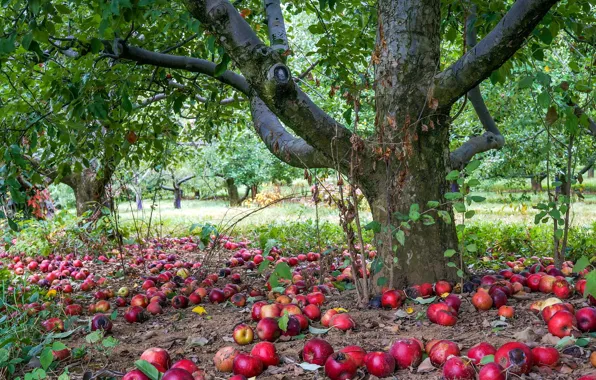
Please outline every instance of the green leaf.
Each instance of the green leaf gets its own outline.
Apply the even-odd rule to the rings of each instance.
[[[150,378],[150,380],[159,380],[160,376],[159,372],[152,364],[147,361],[143,360],[138,360],[134,362],[135,366],[135,367],[145,374],[146,376]]]
[[[364,226],[364,229],[376,233],[380,233],[381,231],[381,225],[380,223],[376,221],[372,221]]]
[[[472,196],[468,196],[468,198],[475,202],[480,203],[485,201],[486,199],[485,197],[476,195],[470,195]]]
[[[103,48],[104,47],[102,41],[96,38],[92,38],[91,41],[91,50],[93,54],[96,54],[100,52]]]
[[[448,262],[447,265],[448,267],[457,268],[457,264],[453,262]]]
[[[575,338],[574,338],[570,336],[567,336],[563,338],[556,344],[555,348],[559,349],[564,347],[569,344],[574,342]]]
[[[291,279],[292,277],[292,273],[291,269],[287,263],[282,262],[278,264],[277,264],[275,268],[274,273],[277,273],[278,277],[285,279]]]
[[[534,77],[530,76],[524,76],[518,83],[518,87],[521,89],[527,88],[531,86],[532,85],[534,81]]]
[[[453,205],[455,210],[458,212],[462,213],[466,211],[466,209],[465,204],[461,202],[458,202]]]
[[[220,63],[216,65],[214,76],[217,77],[221,76],[227,69],[228,65],[230,61],[230,57],[226,54],[224,54]]]
[[[67,348],[68,348],[64,343],[60,342],[53,342],[52,346],[52,350],[57,351],[63,350]]]
[[[551,100],[550,93],[549,95],[548,91],[543,91],[538,97],[538,104],[544,108],[548,108],[550,106]]]
[[[400,229],[395,234],[396,239],[403,247],[405,244],[405,235],[404,231]]]
[[[457,170],[452,170],[446,177],[446,179],[450,181],[454,181],[458,179],[460,174],[461,173]]]
[[[440,204],[440,202],[436,201],[428,201],[427,203],[427,207],[430,208],[435,208],[439,206]]]
[[[578,347],[583,347],[587,346],[590,342],[590,339],[588,338],[580,338],[576,340],[575,345],[580,346]]]
[[[381,287],[387,284],[388,280],[386,277],[379,277],[377,280],[377,286],[379,286]]]
[[[53,358],[52,350],[50,347],[46,347],[42,352],[39,359],[41,365],[43,369],[45,369],[49,368],[54,359]]]
[[[127,93],[124,93],[122,96],[122,106],[125,111],[129,113],[132,112],[133,108],[133,106],[129,98]]]
[[[101,331],[99,330],[92,332],[85,337],[86,342],[90,344],[94,344],[99,342],[102,339],[103,335]]]
[[[469,252],[477,252],[477,248],[476,244],[470,244],[466,246],[466,250]]]
[[[478,168],[480,166],[481,162],[480,160],[475,160],[471,161],[466,165],[465,170],[468,173],[472,172]]]
[[[573,272],[576,273],[578,273],[582,271],[590,265],[590,262],[588,258],[589,257],[583,256],[578,260],[577,260],[573,268]]]
[[[596,297],[596,271],[594,270],[588,273],[585,278],[586,278],[586,285],[583,296],[586,297],[589,295]]]
[[[462,192],[449,192],[445,194],[445,198],[448,200],[453,200],[460,199],[464,196],[460,193]]]
[[[262,273],[265,269],[267,269],[270,263],[270,261],[266,259],[264,259],[260,264],[258,268],[258,273]]]
[[[495,358],[494,359],[494,355],[486,355],[483,357],[482,358],[480,362],[480,365],[485,365],[491,363],[493,363]]]
[[[285,332],[286,330],[287,332],[288,321],[289,323],[289,315],[286,309],[283,314],[278,320],[278,325],[281,330]]]
[[[475,211],[474,210],[470,210],[466,212],[465,213],[464,215],[466,219],[470,219],[471,218],[475,215]]]
[[[327,333],[330,329],[331,328],[322,328],[324,329],[314,327],[311,325],[309,325],[309,332],[312,334],[318,335]]]
[[[461,278],[465,277],[464,276],[464,274],[463,270],[459,269],[457,272],[457,276]]]
[[[414,301],[420,304],[429,304],[433,302],[434,302],[437,297],[436,296],[432,296],[434,297],[426,298],[418,297],[414,299]]]
[[[452,249],[449,249],[444,252],[444,257],[445,257],[449,258],[454,256],[456,254],[456,250]]]
[[[111,348],[115,347],[119,344],[119,340],[111,336],[107,337],[102,340],[102,346],[106,347],[107,348]]]

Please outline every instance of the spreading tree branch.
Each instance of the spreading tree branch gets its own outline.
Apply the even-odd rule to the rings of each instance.
[[[182,184],[196,177],[196,175],[190,175],[188,176],[183,178],[176,182],[178,187]]]
[[[226,0],[184,0],[189,12],[200,21],[218,38],[225,50],[243,74],[254,90],[273,113],[310,145],[330,158],[341,158],[340,165],[344,168],[349,167],[348,153],[351,148],[350,138],[352,133],[317,106],[298,86],[292,78],[291,73],[278,52],[264,44],[230,2]]]
[[[281,160],[295,167],[308,168],[318,168],[329,167],[331,163],[325,156],[316,150],[302,139],[291,135],[283,126],[278,119],[267,107],[262,100],[257,97],[253,97],[251,101],[251,111],[253,123],[256,131],[271,153],[272,153]]]
[[[449,67],[435,77],[435,86],[433,94],[434,98],[438,99],[440,105],[450,105],[489,76],[512,56],[522,46],[526,39],[551,8],[559,0],[517,0],[511,8],[492,31],[475,46]]]

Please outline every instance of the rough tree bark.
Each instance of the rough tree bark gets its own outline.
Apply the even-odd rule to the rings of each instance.
[[[594,169],[593,167],[589,169],[588,172],[588,178],[594,178]]]
[[[503,146],[499,136],[482,120],[487,134],[473,137],[452,155],[449,151],[450,109],[457,100],[476,87],[515,53],[557,0],[517,0],[493,30],[451,66],[440,72],[440,0],[377,0],[378,25],[376,46],[372,56],[375,69],[376,135],[367,145],[348,129],[317,106],[298,86],[280,51],[287,45],[280,0],[265,1],[270,47],[262,41],[228,0],[183,0],[187,8],[217,39],[242,75],[227,70],[217,79],[241,92],[249,101],[255,129],[270,151],[280,159],[294,166],[305,168],[325,167],[338,169],[346,175],[350,174],[350,157],[355,149],[356,163],[354,180],[371,205],[374,220],[384,225],[400,225],[392,215],[396,212],[407,213],[411,204],[418,203],[423,210],[429,201],[445,201],[444,194],[449,191],[445,176],[453,166],[460,167],[478,153]],[[454,225],[439,222],[431,226],[415,226],[408,232],[404,246],[397,249],[397,268],[394,274],[395,286],[455,277],[455,272],[445,266],[444,250],[458,247]],[[156,53],[128,45],[122,40],[117,53],[120,58],[132,60],[139,64],[147,64],[201,73],[213,77],[216,65],[206,60]],[[382,256],[393,262],[392,248],[388,245],[379,247]],[[296,134],[288,133],[286,126]]]

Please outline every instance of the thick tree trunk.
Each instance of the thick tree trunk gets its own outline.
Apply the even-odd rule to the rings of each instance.
[[[91,169],[88,168],[83,170],[80,174],[72,174],[71,180],[67,184],[73,188],[75,197],[77,216],[81,216],[89,211],[93,212],[103,205],[108,201],[106,198],[106,184],[108,183],[109,179],[97,177],[97,173]]]
[[[240,205],[240,199],[237,186],[234,179],[232,178],[227,178],[226,180],[226,184],[228,193],[228,197],[230,206],[234,207]]]
[[[389,223],[393,226],[399,228],[401,221],[394,217],[395,211],[407,215],[412,204],[418,204],[421,210],[426,210],[428,201],[445,202],[444,194],[449,191],[449,184],[445,178],[449,171],[449,113],[451,105],[437,105],[429,95],[434,76],[439,65],[440,33],[440,0],[383,0],[378,2],[379,26],[374,56],[377,62],[375,70],[376,116],[375,125],[381,149],[376,164],[372,167],[357,168],[357,179],[372,209],[373,219],[385,226]],[[426,226],[419,221],[412,224],[412,229],[406,232],[404,247],[393,237],[391,244],[397,248],[395,253],[390,245],[387,233],[383,233],[381,250],[386,268],[393,266],[393,286],[399,287],[409,284],[456,278],[455,269],[445,266],[449,260],[444,258],[445,249],[458,249],[455,224],[444,222],[433,213],[437,220],[434,225]],[[453,215],[449,206],[443,209]]]
[[[588,178],[594,178],[594,169],[593,167],[589,169],[588,172]]]
[[[182,189],[179,188],[174,190],[174,208],[177,209],[181,209],[181,201],[183,196],[183,192]]]
[[[531,184],[532,190],[535,194],[543,191],[542,184],[542,178],[540,177],[534,176],[536,177],[531,177]]]

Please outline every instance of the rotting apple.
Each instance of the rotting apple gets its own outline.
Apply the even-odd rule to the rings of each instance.
[[[92,318],[91,325],[91,330],[93,331],[102,330],[107,333],[111,331],[113,326],[112,322],[108,317],[103,314],[97,314]]]
[[[533,364],[533,359],[531,351],[529,347],[523,343],[517,342],[509,342],[500,347],[495,354],[495,363],[499,364],[503,368],[507,368],[509,372],[519,375],[529,373]]]
[[[217,351],[215,355],[213,360],[216,367],[218,371],[223,372],[232,372],[233,368],[233,364],[234,358],[240,353],[237,349],[231,346],[226,346]]]

